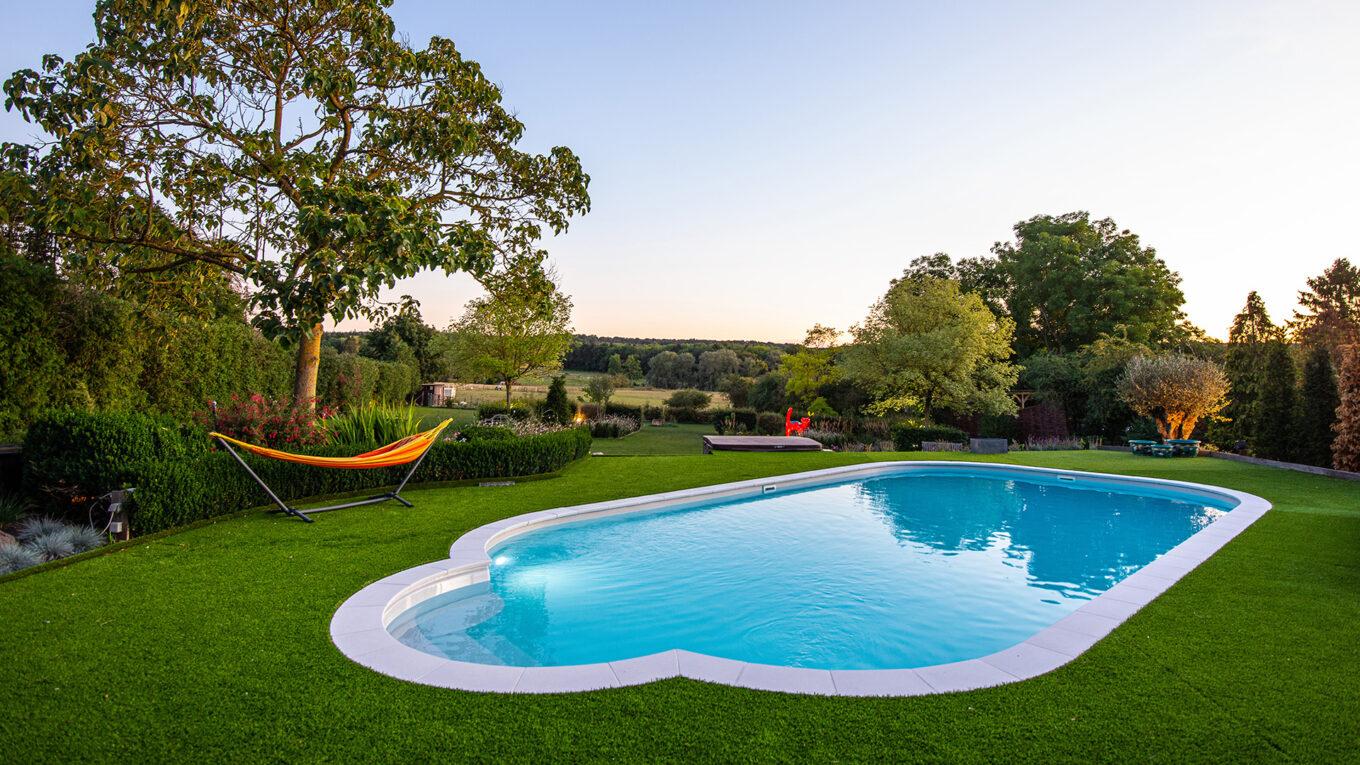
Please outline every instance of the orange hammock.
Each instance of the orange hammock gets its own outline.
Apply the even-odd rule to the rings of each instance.
[[[374,503],[394,499],[408,507],[414,506],[398,495],[418,467],[428,450],[452,420],[447,419],[432,429],[406,437],[386,446],[352,457],[322,457],[297,454],[246,443],[215,432],[209,434],[210,438],[218,439],[222,445],[279,506],[281,511],[311,521],[307,514]],[[302,510],[286,505],[241,458],[232,445],[262,457],[313,466],[346,469],[380,468],[416,462],[394,491],[359,501],[325,507]]]

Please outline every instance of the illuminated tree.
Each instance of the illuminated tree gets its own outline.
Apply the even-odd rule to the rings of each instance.
[[[1178,355],[1162,356],[1139,356],[1131,360],[1117,386],[1122,397],[1136,413],[1153,418],[1163,439],[1188,439],[1198,420],[1215,414],[1226,406],[1227,380],[1220,367],[1212,362]]]

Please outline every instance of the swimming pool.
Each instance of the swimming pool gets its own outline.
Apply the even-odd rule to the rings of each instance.
[[[909,462],[862,465],[533,514],[482,527],[455,542],[448,560],[403,572],[363,590],[337,612],[331,632],[341,651],[376,670],[425,683],[480,690],[551,691],[623,685],[677,675],[750,687],[803,692],[909,694],[997,684],[1048,671],[1079,654],[1265,511],[1265,501],[1225,489],[1124,477],[967,463]]]

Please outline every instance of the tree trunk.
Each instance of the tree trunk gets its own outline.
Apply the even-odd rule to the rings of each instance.
[[[506,378],[505,382],[506,400],[507,414],[510,407],[511,401],[511,395],[512,381]]]
[[[322,324],[318,323],[302,339],[299,345],[295,381],[294,397],[295,403],[309,410],[314,410],[319,367],[320,347],[323,329]]]

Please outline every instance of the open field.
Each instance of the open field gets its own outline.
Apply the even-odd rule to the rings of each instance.
[[[612,403],[624,404],[629,406],[660,405],[676,391],[672,390],[647,387],[619,388],[611,399]],[[471,388],[464,385],[458,385],[456,400],[477,403],[505,401],[505,390],[486,386]],[[511,392],[511,401],[532,401],[544,399],[546,392],[546,387],[552,380],[526,380],[524,386],[515,385]],[[572,403],[587,403],[582,389],[589,377],[602,375],[598,373],[580,372],[568,372],[567,377],[567,390]],[[731,405],[725,394],[718,392],[708,392],[712,399],[711,406],[723,408]]]
[[[856,699],[780,695],[674,679],[639,687],[555,696],[482,695],[407,684],[348,662],[329,642],[328,620],[341,602],[374,579],[444,556],[452,539],[491,520],[534,510],[878,459],[921,458],[926,455],[816,453],[588,458],[552,478],[510,486],[407,490],[415,509],[383,505],[326,513],[313,525],[261,513],[213,522],[0,582],[0,643],[12,648],[0,677],[0,746],[25,762],[122,761],[601,761],[1156,761],[1354,761],[1360,727],[1360,486],[1332,479],[1212,459],[1154,460],[1109,451],[1005,454],[992,461],[1163,477],[1228,486],[1264,496],[1276,508],[1084,655],[1046,676],[993,689],[918,698]]]

